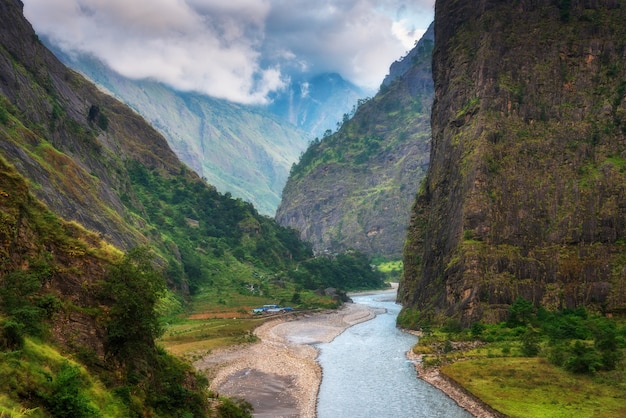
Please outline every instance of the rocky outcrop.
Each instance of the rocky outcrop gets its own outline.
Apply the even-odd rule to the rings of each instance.
[[[434,24],[431,23],[422,37],[420,41],[419,47],[413,48],[407,55],[391,64],[388,75],[384,79],[382,85],[387,86],[391,85],[395,80],[405,75],[413,66],[417,60],[423,59],[424,53],[430,54],[434,43]]]
[[[312,243],[317,252],[339,252],[354,248],[372,256],[400,258],[409,217],[410,208],[419,184],[426,170],[430,134],[428,121],[433,92],[431,72],[431,44],[424,38],[415,48],[420,52],[414,55],[411,68],[388,86],[383,86],[375,97],[360,104],[353,117],[345,120],[338,132],[313,143],[292,169],[275,218],[280,224],[298,229],[303,239]]]
[[[404,255],[405,274],[398,297],[405,306],[419,310],[423,318],[456,317],[466,324],[481,319],[492,321],[502,320],[510,303],[520,296],[549,308],[571,308],[583,305],[608,313],[626,309],[626,241],[626,26],[626,7],[615,1],[564,1],[480,2],[441,0],[436,2],[434,66],[435,97],[432,116],[433,139],[429,170],[414,207]]]

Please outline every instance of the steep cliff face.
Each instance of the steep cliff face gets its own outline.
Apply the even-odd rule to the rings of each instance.
[[[510,303],[520,296],[549,308],[575,307],[583,304],[609,313],[626,309],[626,57],[626,5],[618,1],[560,1],[480,2],[441,0],[436,2],[434,66],[435,96],[432,117],[433,139],[429,170],[414,206],[404,257],[405,274],[398,296],[405,306],[419,310],[424,318],[455,315],[467,324],[482,318],[489,321],[502,320]]]
[[[303,239],[311,242],[316,251],[340,252],[349,249],[356,249],[372,256],[400,257],[409,217],[410,207],[419,183],[426,170],[430,135],[428,121],[433,92],[431,72],[432,41],[425,37],[417,44],[411,67],[387,86],[383,86],[376,96],[360,105],[351,119],[345,121],[336,133],[312,144],[291,171],[275,218],[279,223],[299,230]]]

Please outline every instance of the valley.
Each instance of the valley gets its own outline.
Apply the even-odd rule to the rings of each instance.
[[[418,377],[452,395],[453,388],[485,409],[475,416],[618,417],[625,414],[626,378],[626,86],[626,5],[622,0],[483,2],[436,0],[434,23],[406,56],[391,65],[389,74],[374,97],[362,98],[319,138],[309,137],[360,93],[337,73],[294,81],[270,110],[177,91],[151,80],[125,80],[87,57],[55,56],[25,18],[21,0],[0,0],[0,48],[0,416],[67,417],[246,417],[270,413],[263,402],[282,394],[284,402],[273,405],[291,415],[316,416],[317,389],[323,374],[314,344],[333,342],[352,348],[328,369],[329,376],[360,356],[385,344],[371,336],[393,341],[400,328],[420,336],[405,359],[405,347],[398,356]],[[465,415],[443,394],[417,380],[437,405],[409,405],[404,394],[390,407],[383,398],[376,406],[396,417],[415,415],[443,405]],[[383,292],[391,282],[399,282],[398,295],[373,308],[350,302],[356,292]],[[265,304],[293,308],[286,312],[253,312]],[[263,380],[270,382],[266,391],[254,389]]]

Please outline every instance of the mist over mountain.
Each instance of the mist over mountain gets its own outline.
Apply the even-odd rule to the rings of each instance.
[[[368,95],[366,91],[343,79],[339,73],[328,73],[315,76],[309,79],[295,78],[286,88],[275,94],[270,96],[270,102],[267,107],[273,113],[308,133],[313,137],[321,138],[328,130],[335,131],[341,124],[345,115],[354,111],[359,100],[365,99]]]

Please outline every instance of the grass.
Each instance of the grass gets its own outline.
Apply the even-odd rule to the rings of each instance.
[[[391,261],[386,261],[382,262],[377,266],[378,270],[384,273],[398,272],[402,272],[403,268],[403,261],[401,260],[393,260]]]
[[[182,319],[168,326],[166,331],[158,342],[171,353],[175,355],[194,359],[198,355],[205,354],[216,348],[257,341],[252,333],[255,328],[268,319],[264,317],[249,317],[240,319],[218,319],[214,318],[200,319]]]
[[[27,403],[18,404],[15,399],[28,399],[32,402],[48,391],[51,383],[65,363],[80,369],[81,393],[102,416],[111,417],[121,417],[129,414],[126,409],[101,382],[90,376],[82,366],[65,356],[52,346],[26,337],[24,347],[19,351],[0,353],[0,417],[42,417],[46,415],[43,409],[38,407],[36,401],[29,407]]]
[[[267,304],[279,304],[283,306],[289,305],[294,291],[291,284],[287,284],[284,289],[278,287],[270,290],[271,296],[265,297],[252,294],[241,294],[233,289],[229,291],[222,289],[208,288],[195,295],[186,312],[182,314],[174,315],[165,318],[165,332],[158,342],[169,352],[177,356],[193,360],[218,348],[247,343],[256,341],[253,331],[257,327],[275,316],[264,316],[251,313],[252,309]],[[333,302],[329,298],[316,295],[311,292],[302,291],[300,304],[293,307],[300,308],[313,306],[321,308],[334,308]]]
[[[564,417],[591,417],[602,418],[626,416],[626,385],[614,382],[610,383],[592,376],[572,374],[552,365],[542,358],[506,357],[481,358],[453,363],[442,367],[441,371],[459,383],[465,388],[495,409],[513,418],[518,417],[551,418]]]
[[[576,310],[547,311],[541,307],[536,310],[526,300],[520,299],[510,307],[509,321],[498,324],[474,323],[471,328],[463,328],[458,321],[451,319],[440,327],[426,327],[424,334],[413,348],[414,353],[422,356],[424,367],[438,366],[440,371],[488,405],[509,417],[557,418],[564,417],[580,417],[609,418],[626,416],[626,362],[623,355],[626,347],[626,324],[623,318],[609,319],[581,308]],[[575,348],[582,342],[589,350],[582,352]],[[594,364],[587,371],[580,364]],[[535,350],[538,357],[530,357],[528,353]],[[608,357],[607,352],[619,355]],[[529,321],[521,326],[520,321]]]

